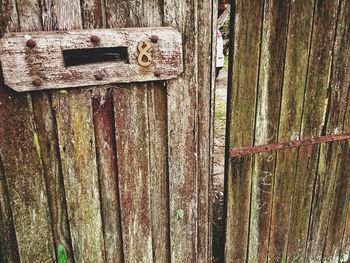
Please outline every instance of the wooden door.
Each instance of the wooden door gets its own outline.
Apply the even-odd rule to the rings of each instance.
[[[57,250],[68,255],[68,262],[209,262],[211,253],[210,229],[211,213],[210,199],[212,132],[212,100],[213,76],[212,45],[214,1],[183,0],[179,1],[131,0],[84,1],[29,0],[25,1],[5,0],[1,2],[0,23],[0,38],[5,32],[24,31],[36,31],[132,27],[157,27],[170,26],[181,32],[183,41],[184,73],[175,80],[133,84],[117,84],[47,91],[16,93],[1,82],[0,91],[0,262],[57,262]]]
[[[225,262],[348,262],[350,243],[349,235],[350,169],[349,163],[350,149],[350,105],[349,100],[350,84],[350,30],[349,23],[350,7],[348,1],[318,0],[275,1],[265,0],[236,1],[232,6],[231,33],[231,49],[229,79],[229,110],[226,167],[226,229]]]

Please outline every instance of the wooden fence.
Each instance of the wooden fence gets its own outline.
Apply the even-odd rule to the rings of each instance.
[[[69,262],[208,262],[211,256],[210,227],[211,216],[210,187],[212,136],[212,102],[213,72],[211,56],[212,50],[212,27],[216,4],[209,1],[183,0],[179,1],[137,0],[72,0],[68,1],[50,0],[2,0],[0,8],[0,37],[7,32],[155,26],[172,26],[183,34],[184,72],[179,78],[170,81],[139,84],[111,85],[53,91],[42,91],[23,93],[16,93],[1,83],[0,89],[0,262],[27,262],[32,263],[56,262],[56,250],[62,244],[68,255]]]
[[[268,145],[279,142],[306,140],[334,134],[350,133],[350,2],[342,0],[251,0],[247,1],[237,0],[232,6],[231,31],[231,50],[229,76],[228,150],[251,146]],[[230,158],[227,150],[226,167],[226,229],[225,262],[350,262],[350,144],[349,139],[335,142],[319,143],[273,151],[266,149],[262,152]]]

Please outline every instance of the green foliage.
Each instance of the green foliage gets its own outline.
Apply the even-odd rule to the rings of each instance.
[[[68,263],[68,259],[67,254],[65,248],[62,244],[59,244],[57,248],[57,255],[58,263]]]
[[[178,209],[176,212],[176,216],[177,220],[180,220],[184,218],[185,213],[183,209]]]
[[[226,112],[226,102],[217,96],[216,95],[215,110],[215,124],[214,129],[215,127],[215,133],[217,137],[220,137],[225,136]]]

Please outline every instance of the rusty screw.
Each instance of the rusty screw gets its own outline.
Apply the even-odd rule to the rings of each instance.
[[[41,79],[34,79],[32,83],[34,86],[38,87],[42,85],[42,83]]]
[[[96,45],[100,42],[100,38],[98,36],[94,35],[90,37],[90,41],[94,44]]]
[[[152,43],[157,43],[159,39],[159,37],[155,35],[152,35],[151,38],[150,37]]]
[[[95,78],[97,81],[101,81],[103,79],[103,75],[102,74],[99,74],[95,75]]]
[[[26,42],[26,46],[30,48],[34,48],[36,46],[36,42],[32,39],[30,39]]]
[[[154,76],[158,78],[162,75],[161,74],[160,70],[156,69],[154,72]]]

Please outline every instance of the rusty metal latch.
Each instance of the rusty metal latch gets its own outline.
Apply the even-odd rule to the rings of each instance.
[[[288,141],[280,143],[275,143],[258,146],[252,147],[247,147],[236,149],[231,149],[230,152],[230,158],[234,158],[251,154],[267,152],[278,150],[281,150],[289,148],[295,148],[309,145],[318,144],[335,141],[345,140],[350,139],[350,133],[342,133],[344,134],[340,134],[324,136],[308,139],[295,141]]]
[[[182,37],[180,33],[174,29],[169,27],[161,28],[133,28],[64,31],[46,32],[31,32],[7,33],[0,41],[0,56],[5,84],[15,90],[21,92],[35,90],[67,88],[98,85],[102,84],[140,82],[172,79],[178,77],[183,71]]]

